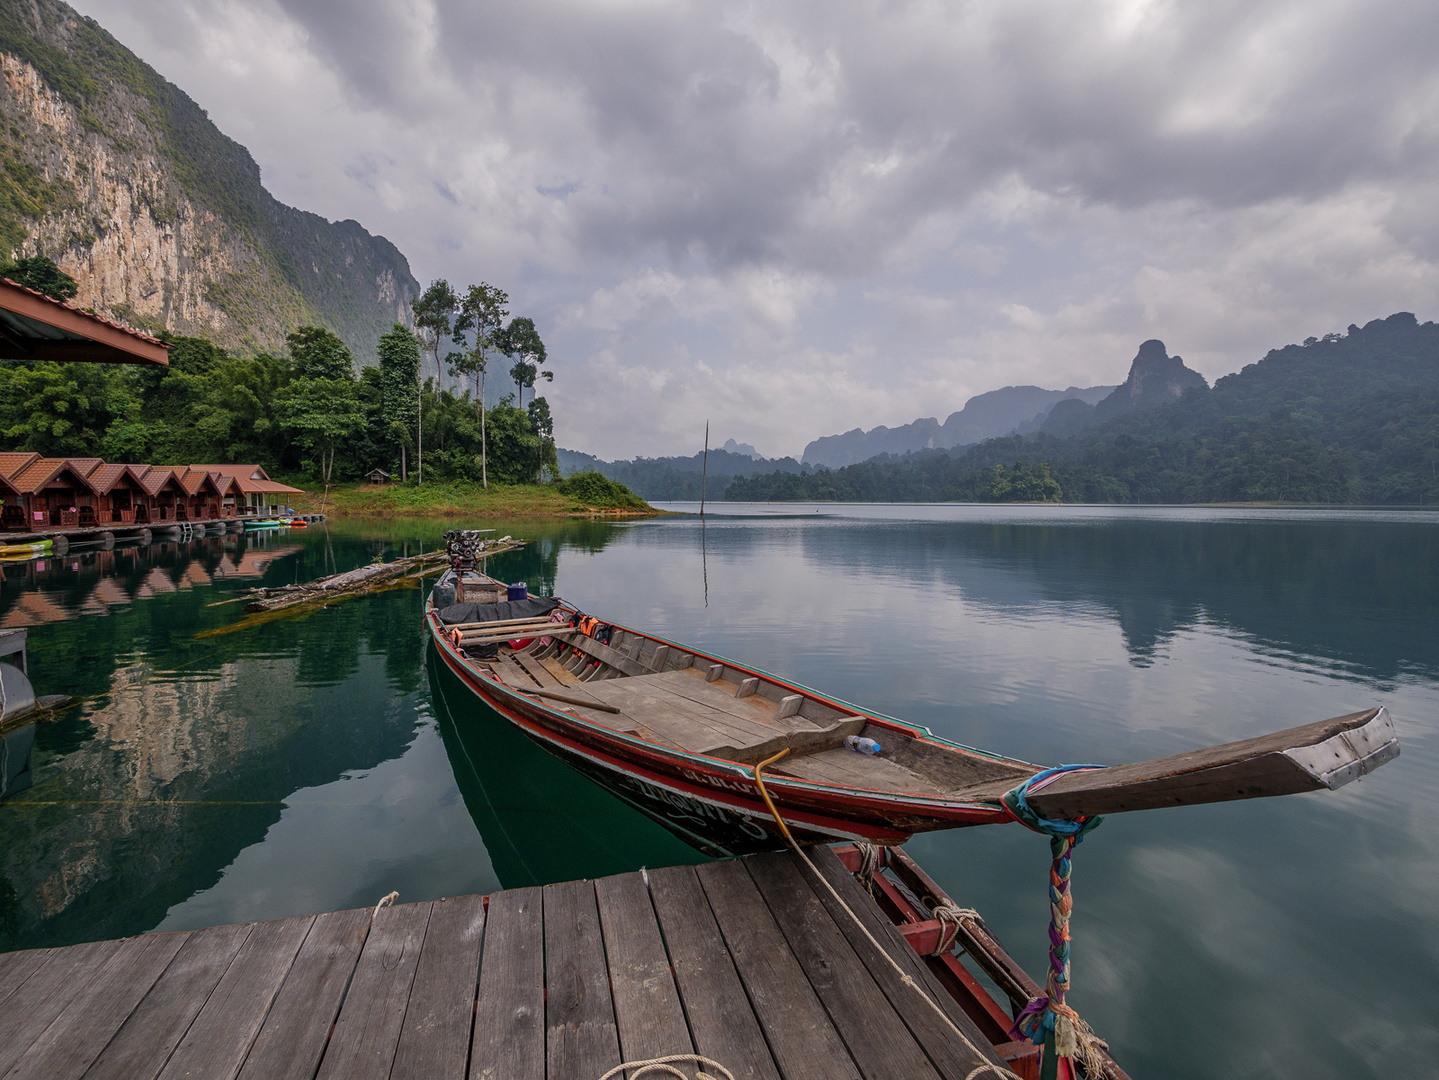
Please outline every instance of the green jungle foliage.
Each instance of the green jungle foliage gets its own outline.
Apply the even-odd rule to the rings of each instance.
[[[1048,501],[1123,503],[1289,502],[1432,505],[1439,501],[1439,324],[1418,322],[1410,312],[1278,349],[1206,390],[1195,388],[1165,407],[1128,414],[1063,439],[1044,434],[991,440],[962,451],[936,451],[902,457],[884,456],[837,470],[801,475],[779,473],[731,482],[724,498],[751,501]]]
[[[581,504],[601,509],[648,509],[648,505],[623,484],[594,471],[587,471],[574,474],[559,481],[556,486],[562,493]]]
[[[114,462],[181,464],[198,462],[259,463],[272,472],[307,476],[331,482],[358,478],[377,467],[399,476],[401,447],[405,447],[412,479],[415,462],[414,423],[418,404],[424,411],[424,480],[478,481],[481,471],[479,425],[473,400],[436,387],[434,378],[417,387],[419,346],[409,329],[395,323],[379,343],[380,366],[364,367],[357,379],[352,354],[338,336],[322,328],[304,327],[289,335],[284,355],[235,356],[200,337],[173,338],[169,367],[14,361],[0,362],[0,446],[52,456],[99,456]],[[559,478],[548,403],[537,397],[522,411],[507,397],[486,411],[488,475],[502,483],[531,483]]]
[[[68,301],[78,293],[78,283],[46,256],[35,256],[0,264],[0,276],[26,286],[57,300]]]

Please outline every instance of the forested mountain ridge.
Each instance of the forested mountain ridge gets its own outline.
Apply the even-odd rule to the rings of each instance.
[[[1169,403],[1191,388],[1208,389],[1208,383],[1201,374],[1188,368],[1179,355],[1169,356],[1162,340],[1152,339],[1142,343],[1131,365],[1125,382],[1097,402],[1073,398],[1055,403],[1037,430],[1063,437],[1119,416],[1139,410],[1156,408]],[[1018,432],[1027,435],[1033,428]]]
[[[1211,390],[1195,385],[1168,406],[1132,411],[1063,439],[1048,433],[988,441],[959,453],[934,452],[898,460],[880,460],[805,477],[778,474],[731,483],[725,498],[741,500],[980,501],[1051,500],[1130,503],[1265,501],[1432,505],[1439,501],[1439,326],[1402,313],[1269,352],[1263,359],[1217,381]]]
[[[377,338],[397,321],[410,322],[410,301],[420,290],[404,256],[394,245],[352,221],[336,222],[281,204],[262,186],[259,168],[245,148],[224,135],[192,99],[149,67],[98,25],[57,0],[0,0],[0,254],[49,256],[79,282],[78,304],[142,329],[203,336],[233,351],[280,351],[287,333],[307,324],[325,325],[340,335],[362,363],[373,363]]]
[[[942,423],[929,416],[894,428],[880,426],[867,431],[860,428],[810,441],[800,459],[807,465],[834,468],[857,463],[885,454],[900,455],[928,450],[962,447],[1014,433],[1025,434],[1037,430],[1053,409],[1072,399],[1089,408],[1116,389],[1112,386],[1072,387],[1062,391],[1026,386],[1008,386],[971,397],[961,410],[954,412]]]
[[[796,473],[810,471],[808,466],[802,466],[792,458],[767,459],[724,449],[710,449],[706,468],[703,452],[687,457],[635,458],[631,460],[604,461],[592,455],[560,448],[557,453],[560,472],[566,476],[583,471],[594,471],[622,483],[644,499],[664,501],[698,501],[704,491],[710,499],[720,499],[727,486],[737,477],[748,477],[775,472]],[[725,445],[742,445],[730,440]]]

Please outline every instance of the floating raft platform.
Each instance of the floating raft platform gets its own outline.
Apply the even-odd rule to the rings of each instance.
[[[944,929],[916,901],[951,903],[903,853],[891,853],[871,892],[856,876],[857,849],[809,848],[810,857],[903,972],[901,976],[791,851],[443,900],[0,954],[0,1075],[9,1080],[295,1079],[300,1080],[596,1080],[622,1062],[692,1052],[721,1062],[739,1080],[963,1080],[987,1062],[1029,1078],[1039,1076],[1038,1048],[1008,1041],[1009,1012],[1039,991],[972,916],[961,920],[958,942],[1011,1006],[1004,1009],[953,953],[929,958]],[[955,1028],[905,984],[904,974],[926,990]]]

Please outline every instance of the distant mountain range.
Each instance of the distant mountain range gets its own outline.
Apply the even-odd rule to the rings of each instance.
[[[867,460],[882,454],[902,455],[921,451],[969,446],[991,438],[1037,431],[1057,405],[1071,401],[1090,408],[1117,389],[1112,386],[1051,390],[1029,385],[1006,387],[971,397],[961,410],[950,415],[942,425],[934,418],[922,418],[897,428],[879,427],[867,431],[857,428],[842,434],[820,437],[807,445],[800,460],[805,464],[837,468]]]
[[[807,473],[810,469],[791,458],[767,459],[757,454],[752,446],[729,439],[721,449],[711,449],[708,455],[707,472],[704,452],[688,457],[635,458],[631,460],[605,461],[595,456],[562,448],[557,451],[561,475],[568,476],[581,471],[592,470],[623,483],[646,500],[673,501],[700,500],[702,488],[710,499],[719,499],[732,480],[779,472]]]
[[[783,472],[734,480],[724,495],[730,500],[939,501],[1062,501],[1113,503],[1277,502],[1439,505],[1439,325],[1402,312],[1333,334],[1280,348],[1211,386],[1155,339],[1141,345],[1125,383],[1093,406],[1076,400],[1057,404],[1036,433],[991,439],[965,449],[927,451],[803,475]]]
[[[304,323],[323,325],[338,333],[363,362],[374,362],[377,337],[397,321],[410,321],[409,301],[420,289],[405,257],[394,245],[352,221],[333,222],[278,202],[262,185],[259,167],[246,149],[220,132],[201,107],[91,20],[58,0],[0,0],[0,255],[48,255],[79,282],[78,303],[139,329],[201,336],[238,351],[281,350],[285,335]]]

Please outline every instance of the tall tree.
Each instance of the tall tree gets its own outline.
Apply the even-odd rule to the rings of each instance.
[[[540,369],[547,361],[546,349],[535,327],[533,320],[527,317],[517,317],[511,321],[500,336],[502,351],[516,361],[509,371],[519,391],[517,404],[523,409],[523,392],[526,387],[534,389],[537,378],[553,381],[553,372]]]
[[[408,422],[409,412],[407,402],[410,387],[417,383],[420,364],[419,344],[414,334],[402,324],[396,322],[390,330],[380,337],[377,349],[381,374],[381,417],[387,434],[397,445],[400,452],[402,480],[407,478],[405,454],[410,435]]]
[[[558,479],[559,473],[556,449],[553,437],[553,421],[547,400],[541,396],[537,396],[525,407],[530,423],[539,441],[536,474],[536,482],[544,483],[544,473],[546,466],[551,467],[553,475]]]
[[[20,259],[0,265],[0,275],[58,300],[69,301],[78,293],[78,285],[74,278],[64,272],[48,257],[39,255]]]
[[[304,379],[353,379],[355,375],[355,363],[351,351],[337,335],[325,328],[314,326],[303,326],[285,338],[296,377]]]
[[[358,385],[352,377],[336,378],[302,378],[294,380],[276,395],[274,402],[277,419],[301,447],[317,456],[324,488],[321,505],[323,513],[331,483],[336,451],[336,442],[357,432],[364,423]]]
[[[498,348],[507,312],[508,296],[503,290],[485,283],[470,286],[460,300],[452,331],[453,340],[463,351],[451,357],[452,369],[458,373],[471,375],[475,378],[477,416],[480,422],[482,485],[488,489],[486,412],[484,396],[488,359]]]
[[[451,320],[460,301],[446,279],[435,279],[423,294],[411,301],[419,338],[423,347],[433,355],[438,379],[440,375],[439,349],[441,341],[451,334]],[[424,375],[422,369],[417,371],[417,483],[423,479],[423,440],[422,403]]]

